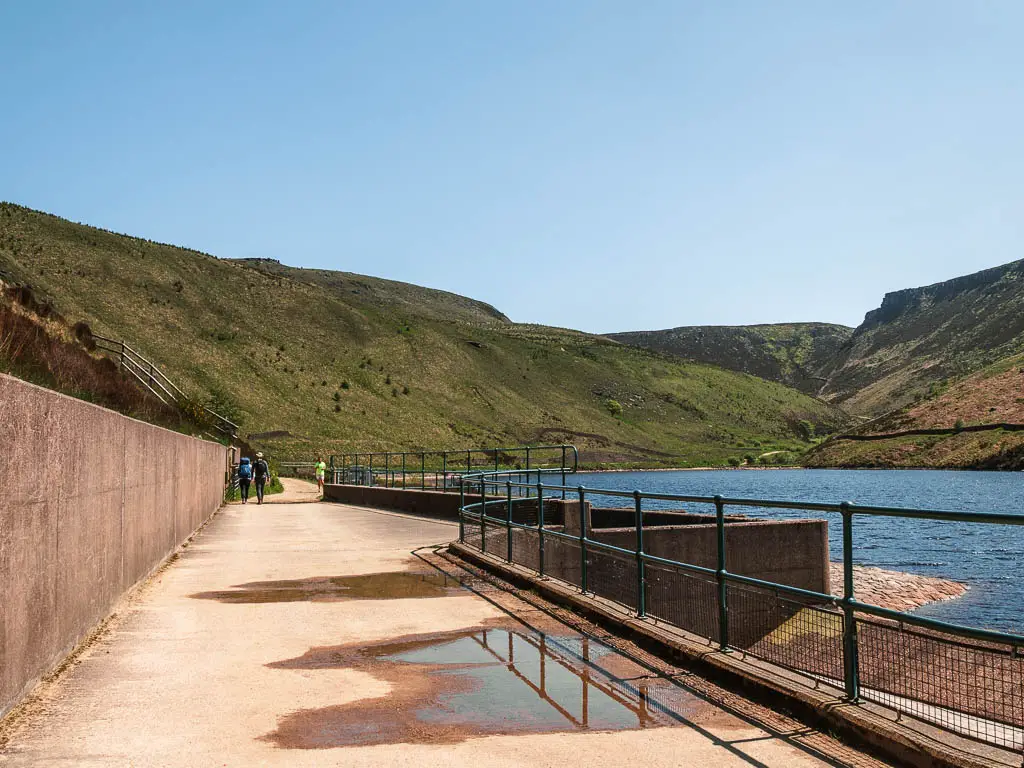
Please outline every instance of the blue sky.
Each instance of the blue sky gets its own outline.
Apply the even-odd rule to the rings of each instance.
[[[0,3],[0,197],[98,226],[232,257],[271,256],[289,264],[355,271],[441,288],[489,301],[515,319],[601,332],[689,325],[822,320],[856,325],[887,291],[922,285],[1024,257],[1024,23],[1024,4],[1014,1],[737,2],[518,0],[388,0],[384,2],[48,2]]]

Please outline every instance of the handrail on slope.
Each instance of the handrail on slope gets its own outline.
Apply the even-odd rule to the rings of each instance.
[[[99,350],[116,356],[119,367],[130,374],[143,386],[163,403],[185,410],[187,406],[194,404],[190,397],[164,373],[157,365],[134,349],[124,341],[93,334]],[[213,428],[230,438],[237,437],[238,425],[207,407],[200,405],[202,412],[208,417]]]

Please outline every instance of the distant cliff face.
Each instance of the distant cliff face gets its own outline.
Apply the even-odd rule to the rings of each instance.
[[[1024,350],[1024,260],[927,286],[886,294],[879,308],[868,312],[863,323],[854,330],[841,326],[818,323],[744,326],[704,326],[609,334],[616,341],[782,382],[833,403],[853,414],[874,418],[922,399],[947,380],[956,380]]]
[[[624,343],[757,376],[761,378],[786,384],[807,393],[815,393],[826,383],[824,376],[841,348],[851,337],[853,330],[845,326],[822,323],[793,323],[744,326],[694,326],[655,331],[645,331],[609,334],[609,338]]]
[[[964,376],[1002,358],[1024,351],[1024,260],[928,286],[886,294],[880,307],[868,314],[825,372],[828,380],[819,395],[854,413],[875,417],[923,397],[934,382]]]

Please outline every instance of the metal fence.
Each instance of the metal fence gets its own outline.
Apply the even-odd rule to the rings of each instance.
[[[843,690],[848,701],[868,700],[973,739],[1016,750],[1024,750],[1024,636],[944,622],[857,601],[853,582],[855,520],[868,516],[1015,526],[1024,525],[1024,515],[974,513],[821,503],[628,492],[544,483],[551,471],[539,467],[524,484],[499,470],[466,474],[461,480],[460,542],[623,605],[639,617],[651,617],[700,636],[723,650],[735,649]],[[727,508],[789,509],[842,516],[843,592],[842,598],[729,572],[725,530]],[[713,507],[717,529],[717,567],[713,569],[651,555],[644,551],[644,504],[661,500]],[[589,534],[583,503],[598,496],[628,498],[634,511],[636,548],[626,549],[595,540]],[[545,522],[545,500],[554,495],[580,501],[579,535]]]
[[[333,484],[372,486],[459,492],[461,476],[485,470],[502,471],[524,483],[538,469],[561,476],[562,483],[578,469],[579,457],[577,448],[569,444],[479,448],[475,449],[348,453],[330,456],[329,469]]]
[[[134,378],[152,394],[164,403],[185,410],[196,408],[201,411],[212,428],[229,438],[236,437],[238,433],[238,425],[204,406],[195,404],[161,369],[124,342],[97,335],[93,335],[98,349],[111,355],[117,360],[119,367]]]

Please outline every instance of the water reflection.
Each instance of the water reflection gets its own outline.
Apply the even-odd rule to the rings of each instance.
[[[451,743],[473,736],[502,734],[632,730],[689,723],[697,716],[720,719],[727,728],[733,719],[669,680],[655,674],[598,641],[578,635],[554,636],[524,629],[495,628],[449,633],[362,648],[342,646],[312,649],[304,656],[272,665],[280,669],[358,668],[392,684],[388,696],[317,709],[302,710],[284,717],[267,739],[287,748],[316,748],[393,743]]]

